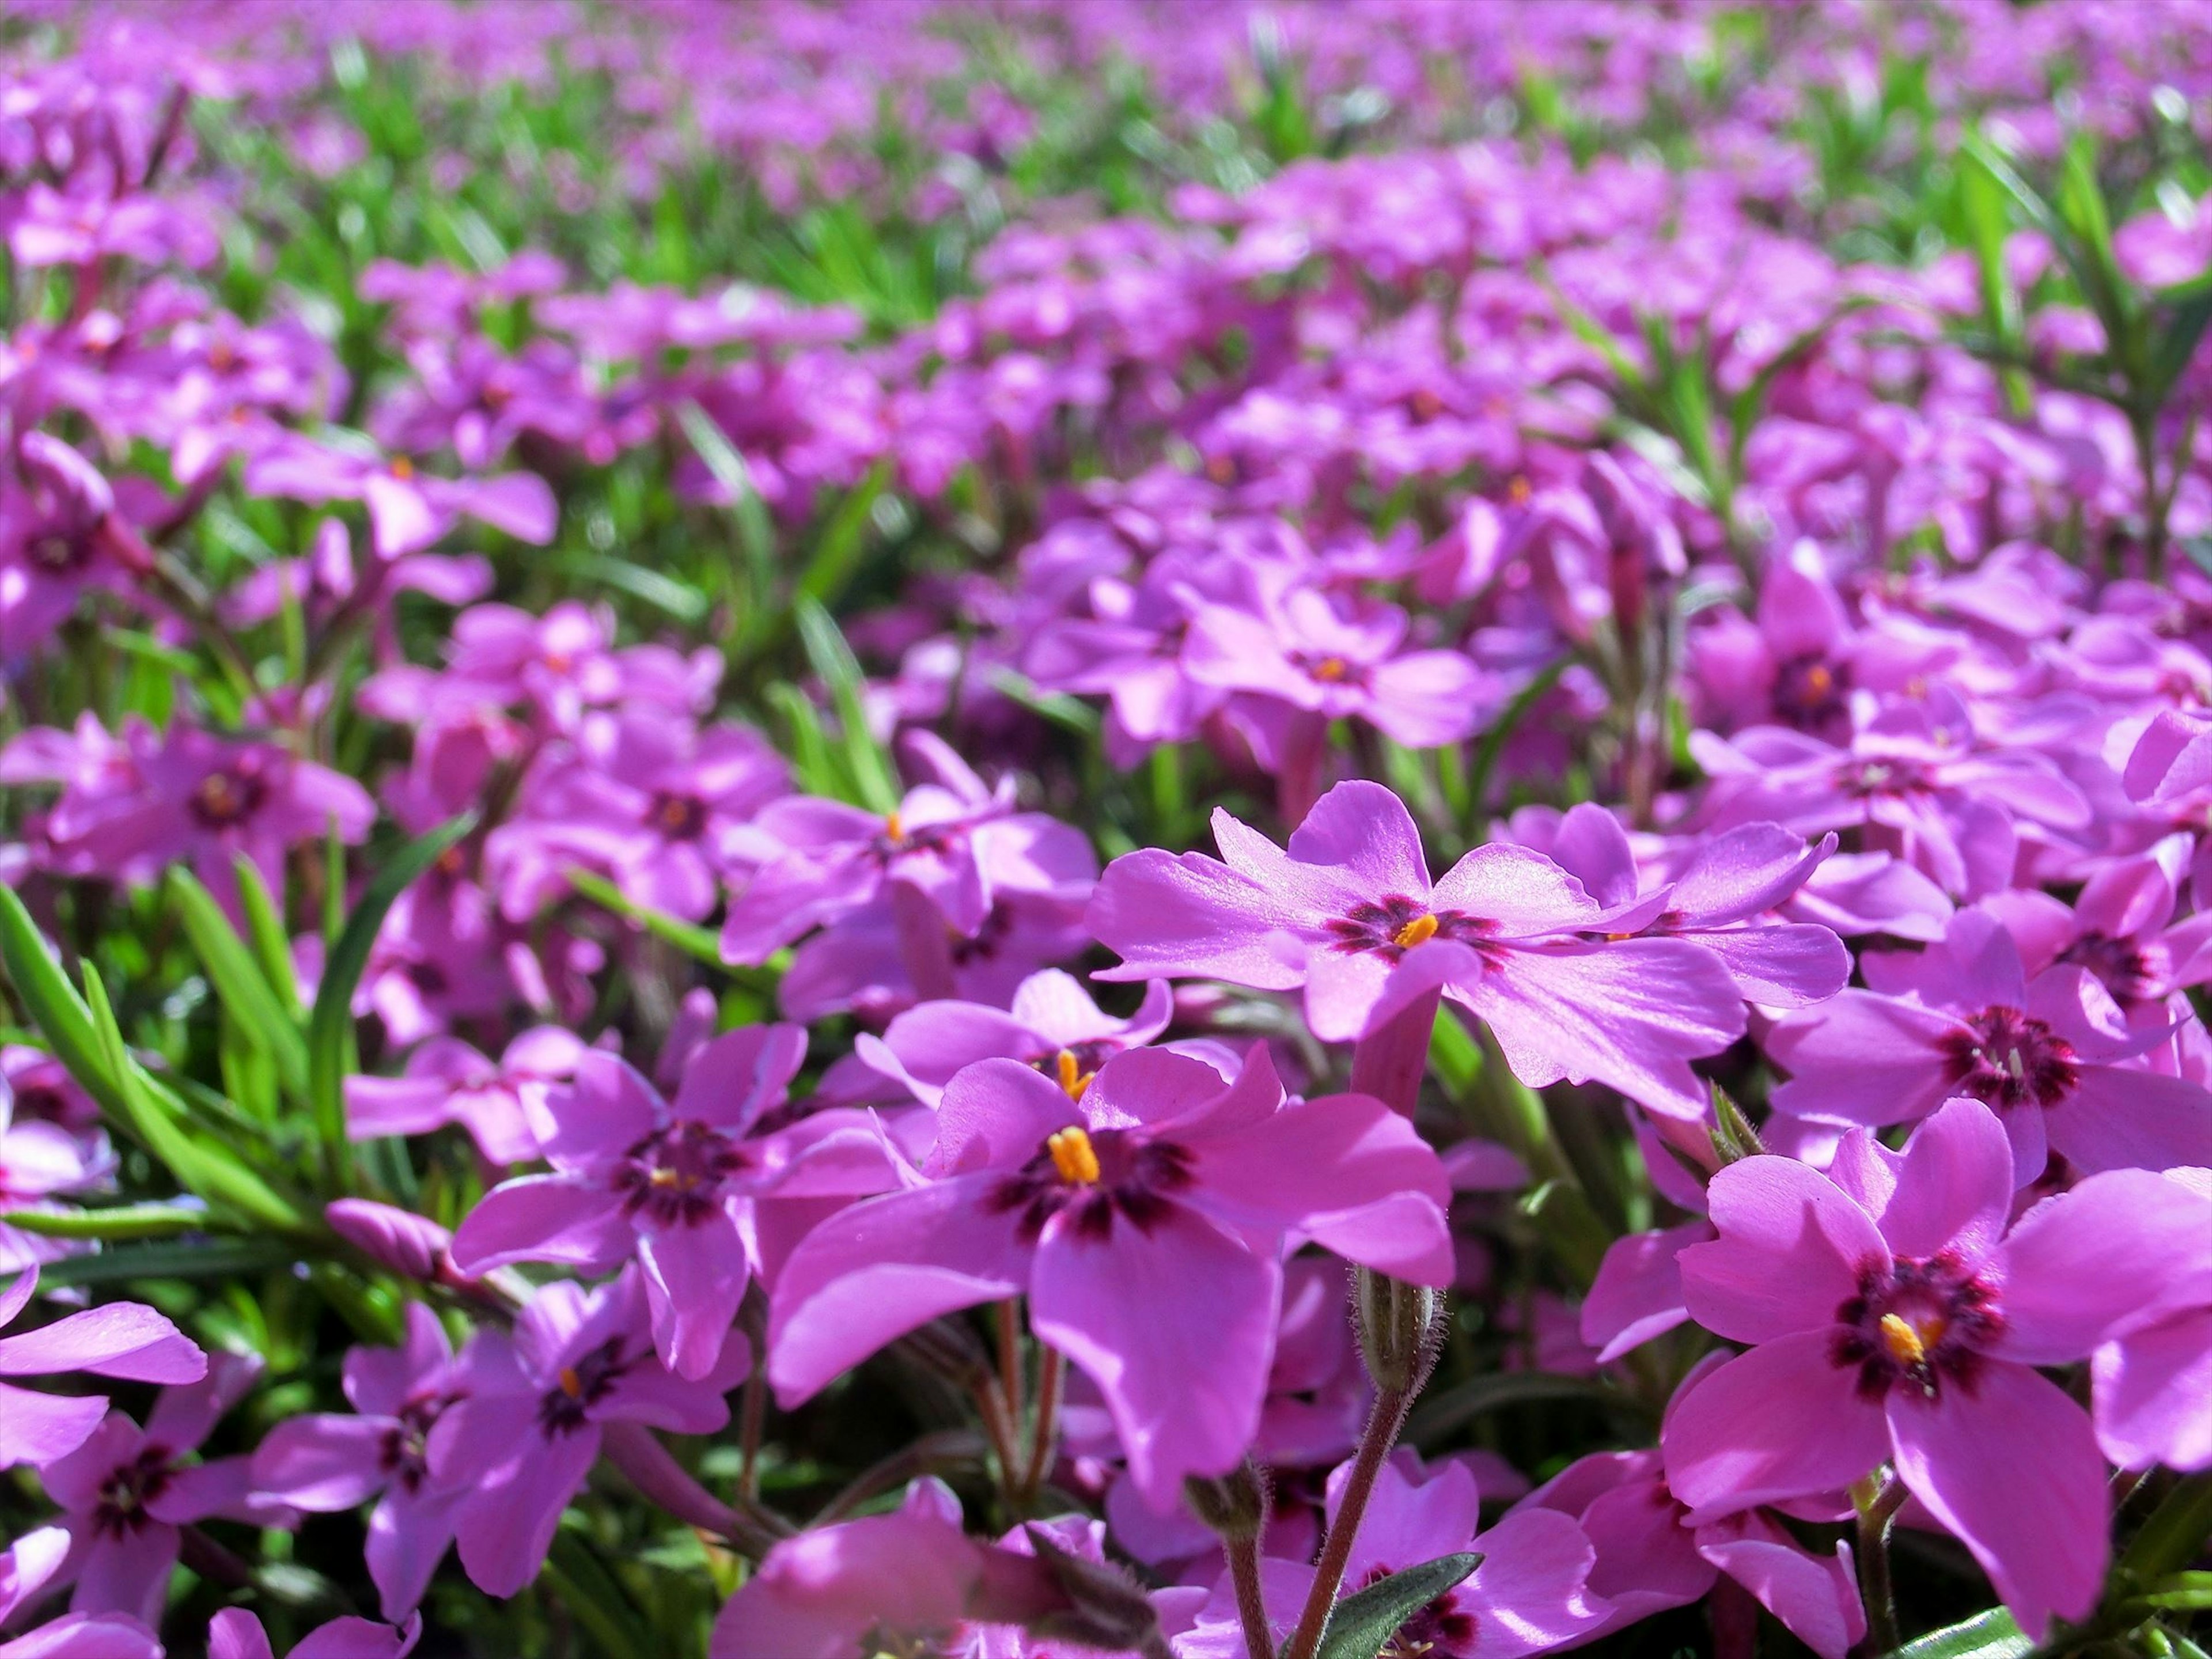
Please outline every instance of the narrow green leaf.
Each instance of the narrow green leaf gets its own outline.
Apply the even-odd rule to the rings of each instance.
[[[297,1234],[306,1230],[302,1213],[227,1148],[195,1139],[167,1101],[156,1097],[146,1076],[127,1048],[99,975],[88,967],[84,976],[84,997],[108,1075],[115,1079],[123,1111],[144,1146],[182,1186],[211,1204],[226,1206],[246,1221],[282,1232]]]
[[[343,1190],[350,1164],[343,1094],[343,1079],[353,1066],[354,1024],[350,1006],[380,930],[395,900],[474,827],[475,814],[468,811],[410,842],[380,872],[347,919],[330,951],[310,1020],[308,1036],[308,1096],[314,1125],[324,1152],[326,1172],[336,1189]]]
[[[1554,687],[1573,660],[1572,655],[1562,655],[1543,668],[1521,690],[1483,734],[1469,777],[1467,793],[1472,812],[1479,818],[1488,811],[1490,782],[1505,744],[1537,704]],[[1484,827],[1479,821],[1466,827],[1479,836]]]
[[[1397,1571],[1338,1601],[1316,1652],[1316,1659],[1374,1659],[1409,1617],[1470,1577],[1484,1559],[1477,1553],[1462,1552]]]
[[[580,867],[570,867],[564,874],[575,890],[604,908],[631,921],[696,959],[719,969],[728,969],[720,954],[718,937],[714,932],[635,902],[604,876]]]
[[[863,677],[858,662],[834,620],[817,602],[802,595],[793,603],[799,629],[810,661],[828,688],[839,720],[841,745],[846,766],[859,793],[860,805],[887,815],[897,810],[901,796],[891,761],[868,729],[862,696]]]
[[[307,1072],[306,1045],[293,1012],[281,1005],[254,956],[234,929],[213,896],[183,866],[173,867],[167,876],[171,894],[185,928],[230,1018],[273,1062],[284,1089],[295,1096],[305,1094]]]
[[[132,1240],[172,1237],[180,1233],[222,1231],[224,1224],[206,1210],[174,1206],[144,1204],[84,1211],[17,1210],[0,1212],[0,1224],[40,1236],[66,1239]]]
[[[1003,665],[992,672],[989,682],[993,689],[1055,725],[1083,736],[1096,736],[1101,729],[1101,717],[1097,710],[1076,697],[1062,693],[1043,691],[1021,673]]]
[[[256,864],[241,854],[233,860],[241,906],[247,925],[247,937],[263,975],[279,1003],[295,1025],[299,1018],[299,990],[292,957],[290,939],[283,921],[282,906],[270,893]]]
[[[656,1648],[629,1599],[584,1539],[571,1531],[556,1533],[544,1571],[548,1581],[568,1609],[604,1650],[612,1656],[642,1655]]]
[[[855,789],[837,763],[823,726],[819,710],[798,688],[783,681],[768,685],[763,693],[765,700],[782,714],[790,730],[787,749],[792,760],[795,779],[803,793],[839,799],[850,799]]]
[[[298,1259],[298,1251],[279,1243],[264,1239],[228,1239],[205,1243],[149,1244],[68,1257],[40,1266],[41,1289],[141,1283],[148,1279],[206,1278],[229,1279],[252,1273],[289,1269]]]
[[[1889,1659],[2018,1659],[2034,1647],[2008,1611],[2001,1607],[1990,1609],[1960,1623],[1913,1640],[1894,1650]]]
[[[891,464],[888,458],[877,463],[858,487],[844,496],[826,526],[798,586],[799,593],[825,605],[832,605],[848,585],[866,547],[866,534],[875,503],[890,481]]]
[[[110,1115],[129,1122],[118,1080],[109,1071],[90,1012],[50,952],[44,936],[12,888],[0,884],[0,958],[29,1016],[71,1077],[88,1091]]]

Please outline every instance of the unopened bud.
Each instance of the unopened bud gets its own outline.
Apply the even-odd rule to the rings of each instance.
[[[325,1218],[333,1232],[379,1265],[405,1277],[426,1282],[437,1280],[452,1235],[442,1226],[411,1212],[371,1200],[349,1198],[333,1201],[325,1207]]]
[[[1443,1298],[1439,1291],[1396,1279],[1361,1267],[1355,1273],[1354,1299],[1360,1348],[1369,1372],[1377,1389],[1385,1393],[1409,1395],[1419,1389],[1434,1363],[1442,1328]]]
[[[1194,1515],[1211,1530],[1230,1541],[1247,1541],[1264,1532],[1269,1515],[1271,1493],[1267,1473],[1249,1459],[1236,1469],[1221,1477],[1190,1476],[1184,1482],[1185,1498]]]
[[[1045,1528],[1031,1523],[1024,1529],[1037,1569],[1053,1583],[1057,1606],[1033,1607],[1013,1620],[1036,1636],[1074,1645],[1119,1653],[1156,1650],[1161,1644],[1156,1610],[1143,1588],[1117,1566],[1084,1559],[1062,1547]],[[1004,1601],[1009,1581],[1018,1575],[1002,1571],[1024,1559],[1010,1551],[996,1550],[986,1569],[978,1602]],[[973,1617],[986,1618],[988,1607],[971,1607]]]

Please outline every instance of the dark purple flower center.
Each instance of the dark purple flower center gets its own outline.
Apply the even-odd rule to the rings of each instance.
[[[1972,1392],[1984,1361],[1983,1351],[2004,1328],[1996,1287],[1969,1269],[1948,1250],[1923,1261],[1899,1260],[1887,1267],[1871,1261],[1860,1266],[1857,1292],[1837,1308],[1838,1329],[1831,1339],[1830,1358],[1839,1368],[1858,1370],[1857,1393],[1863,1398],[1877,1401],[1902,1382],[1933,1399],[1948,1382]]]
[[[655,792],[647,811],[647,826],[669,841],[689,841],[699,838],[707,828],[708,812],[704,803],[696,796],[669,791]]]
[[[2163,945],[2146,950],[2132,941],[2089,932],[2075,940],[2059,954],[2059,962],[2081,967],[2100,981],[2117,1000],[2142,1001],[2155,997],[2169,968]]]
[[[25,549],[30,562],[43,570],[58,575],[78,571],[91,562],[94,542],[89,535],[55,528],[28,538]]]
[[[943,854],[952,848],[963,830],[959,824],[933,824],[908,829],[899,812],[894,811],[886,816],[884,830],[872,842],[878,860],[887,866],[894,858],[920,853]]]
[[[190,798],[189,811],[204,826],[218,829],[234,824],[254,814],[265,799],[269,790],[258,765],[249,759],[243,757],[203,777]]]
[[[1999,1004],[1965,1018],[1968,1031],[1954,1033],[1942,1039],[1947,1075],[1954,1092],[1972,1096],[1996,1109],[2057,1106],[2071,1094],[2079,1078],[2074,1048],[2044,1022]]]
[[[1290,653],[1291,663],[1310,678],[1323,684],[1364,688],[1369,683],[1370,672],[1368,665],[1354,662],[1340,655],[1299,651]]]
[[[548,1437],[574,1433],[587,1423],[589,1408],[605,1398],[635,1360],[623,1356],[623,1340],[618,1336],[583,1354],[558,1371],[556,1386],[542,1395],[538,1416],[540,1428]]]
[[[1446,938],[1479,947],[1494,929],[1495,923],[1449,910],[1431,910],[1425,903],[1402,895],[1389,895],[1378,901],[1366,901],[1354,906],[1344,917],[1332,920],[1325,925],[1331,936],[1331,948],[1349,954],[1372,952],[1395,963],[1407,951],[1434,938]]]
[[[460,1391],[434,1391],[410,1397],[396,1412],[394,1425],[386,1431],[379,1447],[380,1464],[389,1480],[410,1493],[419,1489],[428,1474],[427,1443],[432,1428],[447,1408],[466,1396]]]
[[[956,966],[966,966],[974,962],[994,962],[1012,932],[1014,922],[1011,912],[1002,904],[991,909],[974,938],[954,938],[950,943],[950,957]]]
[[[170,1449],[158,1443],[147,1443],[131,1461],[116,1466],[97,1490],[92,1520],[95,1530],[114,1539],[126,1538],[149,1522],[144,1506],[160,1497],[172,1481],[174,1472]]]
[[[1771,696],[1776,711],[1785,721],[1800,729],[1812,730],[1831,723],[1844,711],[1850,684],[1847,667],[1832,663],[1820,653],[1808,653],[1788,659],[1778,665]]]
[[[1035,1243],[1050,1218],[1064,1211],[1071,1212],[1070,1231],[1085,1240],[1102,1243],[1109,1237],[1116,1215],[1146,1232],[1164,1218],[1170,1207],[1170,1196],[1191,1186],[1191,1153],[1173,1142],[1145,1139],[1133,1130],[1068,1128],[1053,1133],[1019,1170],[998,1180],[987,1196],[986,1204],[994,1213],[1020,1212],[1017,1232],[1024,1243]]]
[[[629,1148],[614,1176],[614,1188],[622,1195],[626,1212],[658,1227],[698,1224],[721,1204],[723,1183],[750,1168],[751,1161],[743,1147],[717,1129],[693,1120],[684,1120],[653,1133]]]
[[[1462,1606],[1455,1589],[1437,1596],[1413,1613],[1381,1647],[1376,1659],[1446,1659],[1471,1653],[1475,1646],[1479,1620],[1474,1613]],[[1364,1589],[1389,1577],[1395,1570],[1384,1565],[1372,1567],[1355,1589]]]

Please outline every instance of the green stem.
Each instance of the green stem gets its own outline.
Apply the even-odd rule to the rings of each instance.
[[[1893,1517],[1909,1495],[1902,1481],[1893,1474],[1876,1487],[1873,1475],[1854,1486],[1852,1495],[1857,1512],[1857,1569],[1868,1624],[1869,1650],[1885,1655],[1900,1644],[1888,1550]]]

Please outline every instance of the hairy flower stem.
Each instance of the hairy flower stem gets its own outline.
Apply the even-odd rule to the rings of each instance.
[[[1857,1564],[1861,1590],[1868,1622],[1868,1644],[1872,1652],[1887,1653],[1899,1646],[1899,1639],[1891,1573],[1889,1543],[1893,1517],[1909,1495],[1902,1480],[1892,1474],[1877,1486],[1872,1475],[1855,1486],[1851,1492],[1857,1514]]]
[[[1324,1543],[1314,1580],[1297,1626],[1283,1650],[1283,1659],[1313,1659],[1326,1631],[1364,1513],[1382,1468],[1405,1424],[1419,1386],[1378,1393],[1364,1428],[1335,1519]]]
[[[1257,1536],[1224,1540],[1248,1659],[1267,1659],[1273,1650],[1273,1639],[1266,1610],[1261,1572],[1261,1540]]]
[[[759,1494],[759,1456],[764,1431],[767,1397],[766,1381],[763,1364],[757,1358],[753,1370],[745,1380],[740,1402],[740,1464],[738,1489],[742,1500],[756,1501]]]

